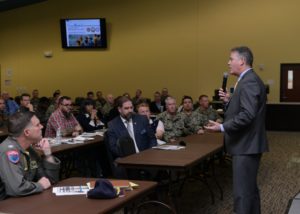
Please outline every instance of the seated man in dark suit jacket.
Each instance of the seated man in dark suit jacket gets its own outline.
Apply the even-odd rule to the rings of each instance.
[[[123,156],[118,146],[118,141],[123,142],[119,140],[130,137],[131,137],[134,143],[135,151],[137,153],[152,147],[153,146],[157,145],[156,137],[149,124],[148,118],[144,116],[135,114],[133,112],[133,106],[132,101],[126,97],[122,97],[118,99],[117,107],[118,105],[118,111],[120,112],[120,116],[118,116],[108,123],[108,130],[107,134],[109,142],[109,148],[112,154],[114,159]]]
[[[151,102],[149,108],[150,106],[150,109],[151,113],[156,114],[160,113],[166,110],[165,107],[165,103],[161,101],[161,96],[160,91],[159,93],[158,91],[154,93],[154,101]]]

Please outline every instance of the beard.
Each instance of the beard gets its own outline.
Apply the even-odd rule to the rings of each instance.
[[[128,113],[125,115],[126,114],[122,115],[122,117],[128,121],[132,118],[133,113],[131,112]]]
[[[68,119],[70,119],[72,114],[71,112],[63,112],[64,116]]]

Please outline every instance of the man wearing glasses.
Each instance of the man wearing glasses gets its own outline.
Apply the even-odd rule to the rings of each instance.
[[[55,137],[56,135],[57,130],[60,129],[61,131],[62,136],[75,136],[79,135],[82,131],[82,129],[78,122],[72,113],[72,102],[70,97],[64,96],[59,99],[58,103],[58,107],[51,115],[48,121],[45,133],[45,137]]]

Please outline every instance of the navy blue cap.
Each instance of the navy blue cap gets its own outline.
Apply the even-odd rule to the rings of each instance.
[[[115,189],[110,181],[106,179],[100,179],[96,181],[94,189],[92,189],[87,192],[87,196],[88,198],[97,199],[109,199],[117,197],[117,193],[116,189]]]

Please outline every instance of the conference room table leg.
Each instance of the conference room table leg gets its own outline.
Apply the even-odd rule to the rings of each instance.
[[[220,192],[220,200],[223,200],[223,190],[219,182],[218,181],[218,180],[215,173],[215,158],[212,158],[211,163],[210,162],[212,171],[212,176]]]
[[[159,189],[157,194],[160,201],[167,201],[168,205],[164,204],[168,207],[172,208],[174,214],[175,213],[179,210],[178,201],[178,199],[181,197],[184,185],[189,175],[189,170],[162,170],[158,171],[159,176],[154,180],[158,182]]]
[[[215,202],[215,196],[213,191],[208,182],[207,178],[207,174],[204,172],[201,177],[201,175],[200,174],[200,179],[207,187],[210,193],[212,204],[216,203]]]
[[[201,181],[207,188],[210,194],[211,199],[211,203],[214,204],[215,202],[215,196],[214,192],[211,187],[211,186],[208,181],[208,177],[210,177],[209,173],[208,175],[209,169],[210,161],[206,159],[207,160],[205,160],[192,169],[192,174],[190,177],[190,178]]]

